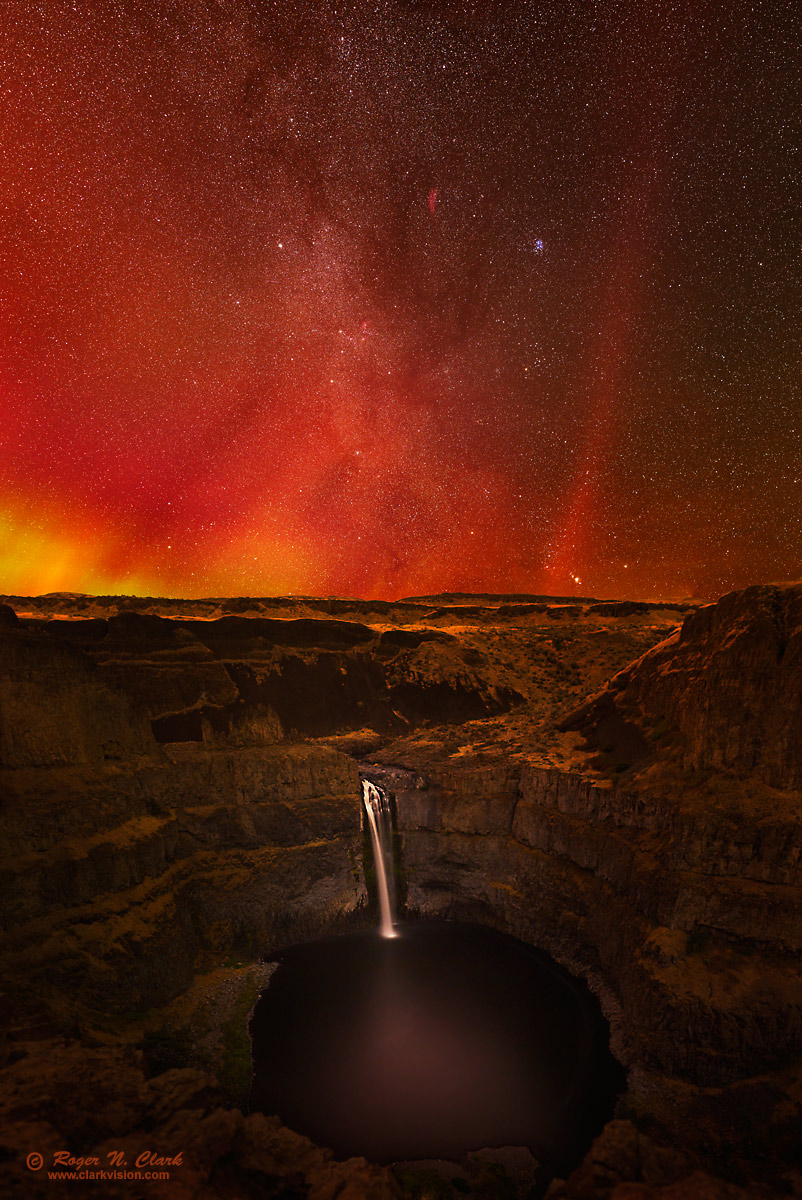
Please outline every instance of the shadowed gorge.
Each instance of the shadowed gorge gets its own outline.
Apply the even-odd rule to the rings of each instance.
[[[798,750],[802,585],[750,588],[704,608],[523,597],[435,597],[398,603],[249,599],[234,616],[220,602],[84,599],[72,615],[69,597],[13,598],[0,611],[0,780],[2,786],[3,1142],[5,1195],[35,1195],[25,1157],[33,1144],[84,1153],[113,1146],[185,1150],[180,1185],[198,1200],[255,1189],[265,1195],[413,1197],[434,1174],[448,1195],[516,1195],[551,1184],[550,1198],[605,1200],[626,1184],[638,1200],[682,1200],[786,1194],[793,1185],[802,1052]],[[426,1162],[376,1165],[306,1139],[269,1112],[247,1111],[251,1072],[248,1019],[281,951],[322,938],[335,955],[377,934],[376,887],[360,813],[360,772],[393,799],[395,891],[411,942],[435,920],[479,925],[546,954],[590,989],[627,1080],[610,1122],[567,1157],[538,1153],[536,1137],[489,1150],[488,1145],[408,1148],[407,1158],[456,1157],[443,1169]],[[316,981],[303,994],[333,1022],[339,1002]],[[456,1048],[454,1080],[466,1069],[465,1106],[485,1086]]]

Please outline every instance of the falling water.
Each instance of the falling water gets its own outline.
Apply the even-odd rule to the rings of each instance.
[[[393,920],[392,906],[388,881],[388,860],[392,863],[392,827],[389,797],[383,789],[368,780],[362,780],[363,802],[371,835],[376,873],[380,910],[380,932],[383,937],[392,938],[397,936]]]

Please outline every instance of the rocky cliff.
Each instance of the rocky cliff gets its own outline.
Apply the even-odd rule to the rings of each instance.
[[[757,586],[725,596],[717,603],[690,613],[676,633],[615,676],[606,688],[566,721],[564,727],[580,729],[597,742],[616,727],[640,732],[653,743],[672,736],[685,769],[724,771],[734,775],[757,778],[777,789],[794,791],[802,788],[802,584],[779,586]]]
[[[152,752],[155,746],[147,717],[121,691],[109,687],[90,661],[69,645],[43,638],[20,624],[11,608],[0,612],[0,639],[3,647],[0,662],[0,768],[43,767],[81,763],[90,764]]]
[[[166,619],[154,614],[125,611],[109,617],[84,620],[28,620],[27,629],[51,643],[74,649],[99,666],[99,677],[132,699],[149,717],[157,742],[195,741],[236,744],[251,740],[276,742],[286,735],[318,736],[366,726],[382,731],[401,730],[425,721],[460,721],[507,711],[523,697],[512,687],[494,679],[482,652],[468,649],[449,633],[437,630],[376,630],[354,620],[225,616],[214,620]]]

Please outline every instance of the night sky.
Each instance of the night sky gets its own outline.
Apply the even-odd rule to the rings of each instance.
[[[297,593],[388,597],[453,589],[647,597],[713,596],[737,586],[802,575],[802,398],[800,392],[802,33],[791,3],[439,2],[314,3],[259,0],[13,0],[3,6],[0,225],[0,592],[68,590],[186,596]]]

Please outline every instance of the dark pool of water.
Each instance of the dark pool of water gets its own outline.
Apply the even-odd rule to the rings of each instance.
[[[255,1012],[251,1028],[255,1069],[250,1108],[279,1116],[291,1127],[343,1156],[362,1155],[377,1162],[433,1157],[451,1159],[485,1146],[528,1145],[539,1160],[555,1170],[575,1165],[611,1110],[624,1076],[607,1049],[607,1028],[588,990],[557,966],[548,956],[485,927],[451,922],[420,922],[398,926],[401,936],[389,941],[371,930],[286,950]]]

